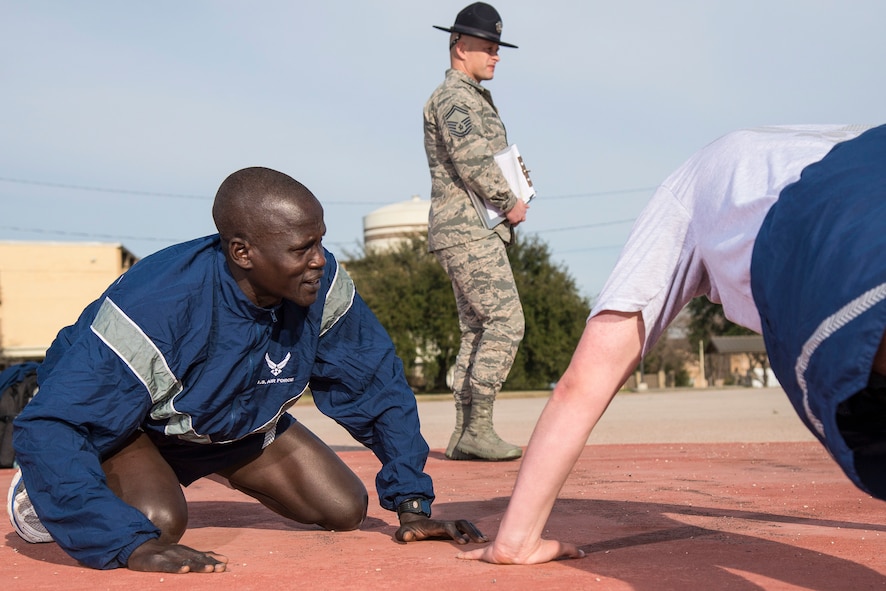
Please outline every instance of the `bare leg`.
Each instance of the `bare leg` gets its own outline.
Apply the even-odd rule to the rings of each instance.
[[[127,564],[130,570],[178,573],[191,572],[223,572],[226,568],[227,558],[212,552],[199,551],[178,543],[187,528],[187,505],[182,489],[175,474],[145,433],[137,434],[121,449],[103,462],[102,466],[110,489],[125,502],[141,511],[160,531],[159,538],[150,540],[137,547],[130,555]]]
[[[494,563],[525,564],[544,562],[561,557],[577,557],[582,554],[575,545],[541,538],[543,531],[557,496],[586,443],[590,433],[621,386],[639,361],[645,333],[641,313],[624,313],[607,311],[591,318],[587,324],[569,366],[556,386],[534,429],[510,500],[494,543],[487,547],[459,554],[460,558],[479,559]]]
[[[218,472],[235,488],[257,499],[264,505],[284,517],[302,523],[319,525],[326,529],[343,531],[357,529],[365,519],[368,507],[368,494],[362,482],[330,448],[300,423],[295,423],[282,434],[255,459],[242,466]]]
[[[156,447],[144,433],[140,433],[119,451],[103,462],[102,467],[105,472],[109,488],[125,502],[141,511],[162,531],[159,541],[165,544],[173,544],[179,541],[185,532],[188,518],[186,501],[180,485],[172,469],[162,457]]]

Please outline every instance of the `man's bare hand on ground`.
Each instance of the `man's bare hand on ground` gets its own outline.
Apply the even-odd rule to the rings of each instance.
[[[144,543],[133,551],[127,563],[128,569],[136,571],[174,573],[182,574],[190,572],[207,573],[225,571],[228,559],[224,556],[209,552],[201,552],[180,544],[164,544],[155,539]]]
[[[430,539],[453,539],[459,544],[466,544],[470,542],[480,543],[488,541],[487,537],[480,532],[470,521],[464,520],[449,521],[433,520],[420,514],[410,513],[403,513],[401,517],[401,526],[395,533],[395,539],[402,542],[409,542]]]
[[[494,543],[482,548],[459,553],[456,558],[468,560],[477,560],[497,564],[539,564],[555,560],[581,558],[585,558],[585,552],[573,544],[560,542],[555,540],[539,540],[538,544],[528,552],[510,552]]]

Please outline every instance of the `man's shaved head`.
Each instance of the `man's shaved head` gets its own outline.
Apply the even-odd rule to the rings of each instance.
[[[302,306],[310,305],[316,300],[325,263],[325,252],[322,246],[322,239],[326,232],[322,206],[312,193],[302,184],[285,174],[264,167],[251,167],[232,173],[218,189],[212,212],[231,273],[244,293],[256,304],[263,307],[275,305],[285,298]]]
[[[223,241],[228,241],[236,236],[249,239],[255,239],[256,235],[263,232],[274,231],[276,224],[274,223],[275,215],[281,208],[294,206],[302,210],[318,208],[319,203],[309,189],[302,184],[286,174],[265,167],[251,167],[234,172],[225,179],[218,189],[212,210],[212,215],[217,229]]]

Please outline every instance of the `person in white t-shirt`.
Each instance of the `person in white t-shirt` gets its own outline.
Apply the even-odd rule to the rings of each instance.
[[[886,241],[886,127],[808,125],[767,127],[730,133],[696,153],[660,186],[636,222],[618,262],[594,306],[571,363],[556,386],[533,432],[511,499],[494,544],[458,556],[505,564],[529,564],[585,555],[575,544],[540,538],[557,496],[600,416],[641,359],[690,299],[703,295],[723,305],[726,318],[763,334],[774,370],[800,416],[857,486],[877,497],[886,499],[886,265],[882,256]]]

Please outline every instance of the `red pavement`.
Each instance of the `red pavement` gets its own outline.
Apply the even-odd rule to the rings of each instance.
[[[379,463],[368,451],[340,451],[341,456],[363,479],[371,496],[369,516],[361,531],[336,533],[288,524],[250,498],[205,479],[186,489],[191,511],[190,529],[182,542],[197,548],[219,552],[230,558],[228,573],[168,575],[121,570],[97,571],[79,566],[54,544],[30,545],[19,539],[5,519],[0,528],[0,588],[4,590],[67,589],[157,589],[169,584],[195,591],[294,589],[359,590],[374,589],[585,589],[653,591],[684,590],[798,590],[834,591],[886,589],[886,505],[858,491],[845,477],[818,444],[813,442],[723,443],[590,445],[586,448],[555,507],[546,535],[581,544],[588,558],[535,566],[505,567],[455,559],[460,547],[444,540],[399,545],[392,538],[397,518],[378,507],[372,482]],[[520,463],[451,462],[435,449],[427,466],[437,485],[436,517],[472,519],[487,535],[495,535]],[[5,491],[14,471],[0,469],[0,487]]]

